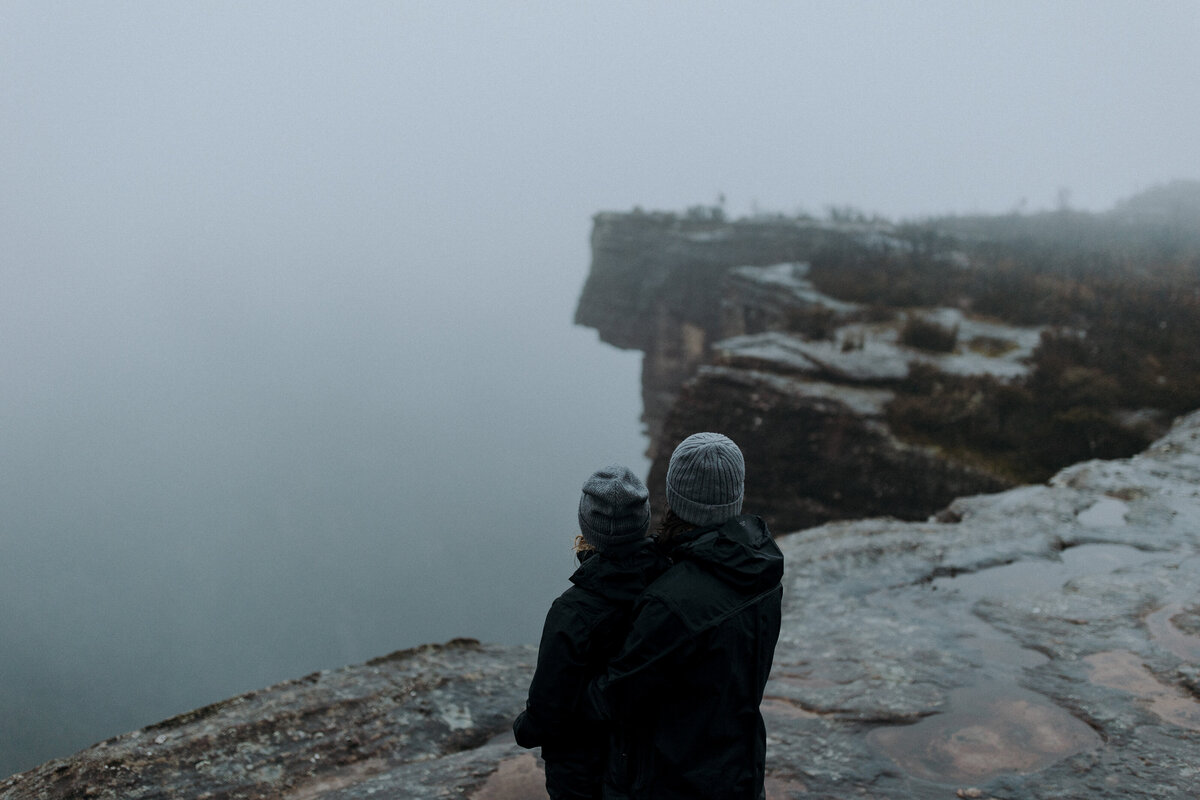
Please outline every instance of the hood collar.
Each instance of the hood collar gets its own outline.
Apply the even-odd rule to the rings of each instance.
[[[728,583],[750,590],[766,590],[780,581],[783,574],[783,556],[763,520],[755,515],[741,515],[714,527],[696,529],[683,534],[669,545],[670,556],[676,561],[690,560]]]

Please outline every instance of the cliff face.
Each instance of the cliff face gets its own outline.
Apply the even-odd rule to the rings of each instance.
[[[1005,489],[1010,484],[994,475],[947,459],[935,451],[898,442],[883,421],[883,407],[892,396],[888,390],[828,384],[751,369],[706,366],[682,388],[660,432],[663,442],[678,442],[695,431],[715,429],[731,437],[741,448],[747,462],[746,509],[766,518],[774,531],[792,530],[836,519],[886,515],[907,519],[924,519],[959,496]],[[649,486],[664,487],[670,450],[661,450],[652,462]]]
[[[967,345],[963,353],[933,354],[899,344],[901,319],[873,320],[871,309],[823,296],[808,280],[806,258],[817,250],[851,238],[870,247],[899,247],[886,227],[779,219],[727,221],[680,218],[667,214],[600,214],[595,219],[592,268],[577,310],[576,322],[596,327],[605,342],[644,351],[642,378],[645,422],[650,440],[652,497],[658,499],[670,453],[679,440],[698,430],[716,430],[735,438],[747,456],[748,505],[780,531],[837,519],[887,514],[906,519],[923,519],[960,495],[1009,488],[1012,480],[992,469],[931,448],[901,442],[888,428],[884,412],[894,387],[917,363],[951,374],[985,374],[1008,380],[1028,370],[1021,360],[1037,345],[1039,331],[975,321],[954,309],[922,310],[922,316],[957,332]],[[975,342],[991,342],[995,353],[987,354]]]
[[[665,312],[676,322],[698,328],[711,338],[720,331],[720,281],[732,265],[763,265],[804,259],[833,233],[823,225],[789,220],[739,220],[730,222],[710,217],[678,217],[672,214],[635,212],[630,214],[602,213],[595,216],[591,240],[592,266],[576,312],[575,323],[598,329],[602,340],[621,348],[650,351],[660,334],[655,321]]]
[[[806,258],[821,243],[838,234],[818,224],[784,220],[739,220],[734,223],[708,217],[636,212],[631,214],[604,213],[596,215],[591,239],[592,265],[576,311],[575,323],[597,329],[602,340],[620,348],[641,350],[645,354],[643,365],[644,418],[652,443],[679,387],[708,356],[710,344],[723,337],[721,284],[730,267],[738,265],[764,265]]]
[[[928,798],[939,797],[1120,800],[1194,798],[1200,747],[1200,412],[1180,420],[1170,433],[1134,459],[1086,462],[1061,472],[1048,484],[956,500],[935,521],[912,523],[883,519],[837,522],[779,538],[786,560],[783,627],[763,705],[768,734],[768,799],[845,797]],[[522,706],[535,655],[532,647],[500,647],[459,641],[397,653],[363,665],[313,675],[249,694],[121,736],[0,782],[0,800],[67,798],[322,798],[344,800],[386,797],[495,799],[545,797],[538,760],[512,743],[508,725]]]

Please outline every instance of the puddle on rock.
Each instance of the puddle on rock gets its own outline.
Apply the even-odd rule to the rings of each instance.
[[[1200,608],[1186,608],[1178,604],[1169,604],[1146,616],[1146,623],[1153,641],[1162,646],[1181,659],[1188,662],[1200,662],[1200,637],[1186,632],[1180,627],[1192,628],[1190,622],[1200,616]]]
[[[868,734],[868,740],[914,777],[937,783],[965,783],[981,782],[1003,774],[1020,774],[1038,771],[1066,757],[1100,745],[1100,738],[1091,728],[1040,695],[1013,686],[1009,687],[969,687],[951,692],[948,711],[928,718],[914,725],[880,728]]]
[[[1068,756],[1101,745],[1100,737],[1087,725],[1043,696],[1017,686],[1020,671],[1047,662],[1046,655],[1031,649],[970,613],[966,619],[954,622],[966,635],[962,645],[978,650],[981,656],[977,683],[951,691],[944,711],[910,726],[878,727],[867,736],[870,742],[913,776],[936,783],[982,782],[998,775],[1035,772]],[[986,598],[997,602],[1060,590],[1068,581],[1086,575],[1110,572],[1156,556],[1125,545],[1093,544],[1068,548],[1057,561],[1029,560],[932,581],[932,589],[960,594],[971,603]],[[1089,510],[1088,524],[1115,524],[1124,513],[1124,504],[1114,499],[1102,500]]]
[[[1155,554],[1124,545],[1104,544],[1079,545],[1065,550],[1058,561],[1029,560],[933,580],[932,587],[936,590],[959,593],[972,601],[986,599],[1001,602],[1013,597],[1022,597],[1059,589],[1072,579],[1085,575],[1109,572],[1153,558]],[[1034,667],[1049,660],[1044,654],[1021,645],[1014,639],[976,618],[965,626],[971,637],[963,643],[980,651],[985,670],[1006,665],[1021,668]]]
[[[933,580],[933,588],[941,590],[958,591],[974,599],[988,598],[1002,601],[1007,597],[1022,596],[1060,589],[1070,580],[1084,575],[1111,572],[1119,568],[1138,564],[1160,555],[1125,545],[1111,544],[1089,544],[1069,548],[1062,552],[1059,561],[1029,560]]]
[[[1137,655],[1129,651],[1120,650],[1101,652],[1085,657],[1084,661],[1092,668],[1091,681],[1096,684],[1132,694],[1144,700],[1152,712],[1169,724],[1191,730],[1200,730],[1200,703],[1179,689],[1163,684],[1154,676]]]
[[[1049,658],[1041,652],[1022,646],[1013,638],[999,632],[982,620],[974,617],[969,623],[969,627],[975,630],[962,640],[962,646],[977,650],[981,657],[980,669],[989,676],[997,672],[1008,672],[1012,666],[1021,669],[1034,667],[1047,662]]]

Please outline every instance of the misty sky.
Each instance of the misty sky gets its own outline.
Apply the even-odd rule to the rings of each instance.
[[[701,3],[61,3],[8,1],[0,9],[0,104],[5,236],[146,236],[220,229],[228,239],[279,229],[343,226],[341,240],[382,228],[444,226],[463,215],[486,219],[496,230],[537,213],[584,217],[597,208],[680,207],[726,194],[735,212],[755,204],[774,211],[846,202],[891,216],[1051,206],[1063,186],[1081,208],[1100,208],[1154,183],[1197,174],[1200,152],[1200,7],[1194,2],[793,2]]]
[[[591,215],[600,210],[680,209],[726,197],[730,213],[811,211],[844,204],[894,217],[1054,208],[1065,190],[1073,207],[1097,210],[1161,182],[1200,175],[1200,2],[592,2],[4,2],[0,23],[0,774],[134,726],[276,680],[455,635],[533,642],[547,602],[564,587],[579,486],[590,471],[614,460],[644,469],[636,354],[616,352],[569,323],[588,268]]]

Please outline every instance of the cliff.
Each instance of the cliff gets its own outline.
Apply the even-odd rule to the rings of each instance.
[[[575,323],[597,329],[602,340],[620,348],[642,350],[644,419],[654,442],[659,424],[669,410],[679,387],[707,357],[710,344],[722,337],[721,285],[730,268],[739,265],[763,265],[804,259],[818,247],[843,233],[815,221],[775,219],[726,221],[722,216],[696,213],[684,216],[636,211],[630,214],[602,213],[595,216],[591,240],[592,264],[576,310]]]
[[[951,330],[963,346],[956,352],[937,353],[903,344],[902,332],[908,317],[825,296],[809,281],[807,258],[831,249],[857,248],[871,254],[908,248],[885,223],[857,223],[778,218],[727,221],[722,218],[637,213],[596,215],[592,238],[593,264],[577,309],[576,322],[596,327],[602,339],[617,346],[643,350],[643,417],[650,440],[650,486],[661,486],[673,445],[696,430],[717,430],[737,440],[747,457],[748,506],[759,510],[774,530],[788,530],[832,520],[887,514],[910,520],[923,519],[958,496],[1012,487],[1014,478],[996,465],[915,441],[902,441],[889,426],[885,409],[915,365],[952,375],[985,375],[1008,381],[1028,374],[1027,358],[1038,343],[1041,329],[976,320],[953,308],[924,308],[911,312],[918,319]]]
[[[720,330],[720,281],[732,265],[762,265],[806,259],[821,243],[840,233],[817,221],[774,219],[742,219],[728,222],[720,214],[677,216],[669,213],[636,211],[628,214],[602,213],[595,215],[591,239],[592,265],[576,311],[575,323],[598,329],[601,339],[620,348],[650,350],[658,336],[657,323],[663,314],[712,336]]]
[[[1085,462],[1058,473],[1050,483],[957,500],[930,522],[840,521],[780,538],[786,561],[783,629],[763,706],[768,731],[769,799],[842,797],[931,798],[1192,798],[1200,753],[1200,412],[1180,419],[1169,433],[1133,459]],[[523,701],[535,654],[532,647],[499,647],[461,640],[393,654],[366,664],[307,676],[164,721],[0,782],[0,800],[67,798],[322,798],[344,800],[374,797],[503,799],[544,797],[537,759],[513,745],[507,728]]]

